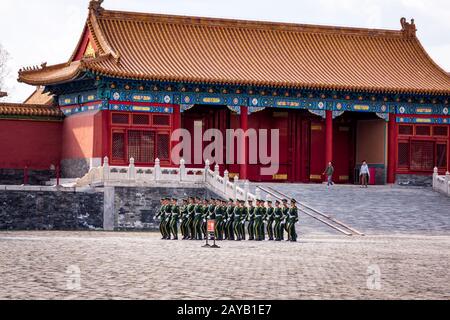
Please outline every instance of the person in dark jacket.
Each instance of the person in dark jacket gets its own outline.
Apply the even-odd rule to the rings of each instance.
[[[323,174],[327,176],[327,186],[331,186],[334,185],[333,180],[334,168],[331,161],[329,163]]]

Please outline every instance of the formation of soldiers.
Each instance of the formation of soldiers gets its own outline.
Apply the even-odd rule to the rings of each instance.
[[[208,236],[207,229],[207,220],[216,220],[214,236],[216,240],[232,240],[239,241],[246,240],[248,235],[248,240],[262,241],[266,240],[266,234],[269,241],[282,241],[287,232],[287,241],[298,241],[295,226],[298,221],[298,211],[295,199],[291,200],[289,205],[288,200],[276,201],[274,205],[271,201],[256,200],[255,205],[251,199],[246,202],[242,200],[231,200],[227,201],[219,199],[203,200],[197,197],[192,197],[182,200],[181,205],[176,198],[167,198],[161,199],[161,207],[155,218],[160,220],[160,230],[163,240],[178,240],[179,229],[181,230],[182,240],[206,240]]]

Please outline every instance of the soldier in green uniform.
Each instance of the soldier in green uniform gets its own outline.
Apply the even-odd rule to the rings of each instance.
[[[165,222],[165,211],[166,199],[164,198],[163,197],[160,201],[160,205],[161,205],[159,210],[155,217],[155,219],[159,219],[159,230],[161,234],[162,238],[162,240],[165,239],[165,235],[163,227],[163,225]]]
[[[295,224],[297,223],[298,219],[298,209],[296,205],[296,200],[292,198],[291,202],[291,206],[288,213],[288,240],[292,242],[296,242],[297,240],[297,234],[295,228]]]
[[[256,201],[256,207],[254,210],[254,226],[255,240],[258,241],[263,241],[264,239],[264,225],[263,218],[265,214],[265,209],[263,206],[264,202],[262,200],[258,199]]]
[[[177,202],[177,200],[176,198],[172,198],[172,213],[169,228],[173,236],[173,240],[178,240],[178,224],[180,217],[180,208]],[[169,238],[170,240],[170,236],[169,234]]]
[[[170,240],[171,238],[171,232],[170,227],[172,215],[172,205],[169,197],[166,199],[165,214],[165,219],[164,228],[165,238],[166,240]]]
[[[244,224],[246,220],[247,221],[249,222],[247,226],[247,230],[249,235],[249,241],[254,240],[254,221],[255,217],[254,212],[255,214],[255,208],[253,204],[253,200],[249,199],[251,200],[248,200],[248,206],[244,208]],[[245,235],[244,233],[243,240],[245,240]]]
[[[223,214],[223,225],[224,239],[226,240],[230,240],[230,228],[229,230],[230,224],[230,212],[231,208],[233,205],[233,201],[230,199],[228,199],[228,201],[225,206],[225,210]]]
[[[187,207],[188,214],[187,227],[187,239],[191,240],[195,240],[195,233],[194,224],[195,210],[194,212],[195,204],[195,198],[191,197],[189,197],[189,203]]]
[[[267,224],[266,228],[269,239],[269,241],[273,241],[274,239],[273,225],[274,221],[274,209],[272,205],[272,201],[268,200],[267,202],[267,206],[266,213],[264,219],[267,223]]]
[[[288,201],[287,199],[283,199],[282,201],[283,203],[282,208],[283,216],[281,222],[281,227],[282,225],[281,232],[281,240],[284,240],[284,234],[285,230],[286,232],[288,231],[287,227],[287,223],[289,208]]]
[[[203,239],[206,240],[208,235],[207,230],[207,221],[211,213],[210,208],[212,208],[212,212],[213,212],[215,207],[214,203],[214,199],[210,199],[209,201],[205,199],[203,205],[202,225],[202,227]]]
[[[216,205],[215,211],[214,213],[216,222],[215,227],[215,239],[218,240],[223,240],[224,218],[224,216],[226,208],[224,205],[224,201],[220,200],[217,200]]]
[[[188,208],[188,201],[187,199],[183,199],[182,201],[182,205],[180,207],[180,211],[181,219],[180,228],[182,236],[182,240],[186,240],[189,237],[188,232],[187,221],[188,223],[189,216],[187,208]]]
[[[274,214],[273,212],[274,220],[274,227],[275,239],[276,241],[280,241],[282,240],[281,236],[282,237],[283,228],[281,224],[281,222],[283,218],[283,214],[282,209],[280,206],[280,201],[276,200],[275,205]]]
[[[203,212],[203,205],[200,199],[196,197],[196,203],[194,209],[194,235],[194,239],[198,240],[202,240],[202,228],[201,228]]]
[[[245,227],[243,224],[243,209],[244,211],[243,205],[243,201],[238,200],[233,212],[233,219],[234,239],[237,241],[241,241],[243,237],[243,233],[245,232]]]
[[[228,240],[234,240],[234,234],[232,226],[233,222],[234,203],[232,199],[229,199],[229,200],[226,207],[224,215],[224,229],[225,239]]]

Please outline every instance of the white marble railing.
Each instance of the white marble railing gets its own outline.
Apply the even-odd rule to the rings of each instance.
[[[439,175],[438,173],[438,169],[434,167],[433,180],[433,189],[436,191],[444,194],[450,196],[450,173],[446,171],[446,175]]]
[[[139,186],[155,186],[160,183],[201,184],[223,197],[227,199],[230,198],[244,200],[250,199],[255,200],[259,195],[259,190],[256,191],[256,195],[249,192],[249,184],[247,180],[242,188],[238,186],[238,176],[234,177],[233,181],[230,181],[228,171],[224,171],[224,177],[220,176],[218,164],[212,171],[210,168],[210,162],[207,160],[204,168],[186,168],[184,159],[181,159],[179,167],[160,167],[160,159],[155,159],[155,167],[135,167],[134,158],[130,159],[130,166],[109,166],[109,158],[105,157],[103,166],[93,168],[83,177],[76,181],[76,187],[82,187],[90,185],[105,185],[112,186],[116,185]]]

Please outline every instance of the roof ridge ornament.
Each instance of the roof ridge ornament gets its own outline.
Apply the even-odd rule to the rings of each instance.
[[[105,1],[103,0],[91,0],[89,4],[89,10],[93,11],[94,14],[97,15],[101,13],[104,9],[103,7],[102,9],[102,3]]]
[[[410,23],[408,22],[407,21],[405,17],[402,17],[400,21],[402,27],[402,31],[406,37],[410,38],[416,36],[416,32],[417,30],[416,28],[414,18],[413,20],[412,18]]]

